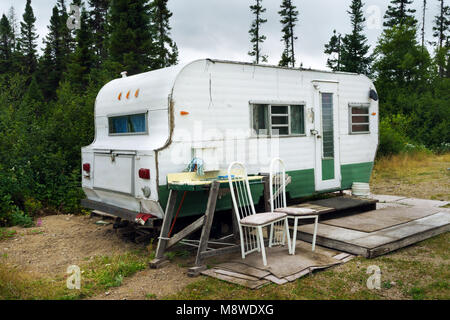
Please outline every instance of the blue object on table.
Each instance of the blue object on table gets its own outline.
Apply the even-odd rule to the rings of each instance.
[[[186,171],[191,172],[195,172],[198,174],[196,175],[203,176],[204,174],[204,163],[202,159],[198,158],[193,158],[185,170]]]

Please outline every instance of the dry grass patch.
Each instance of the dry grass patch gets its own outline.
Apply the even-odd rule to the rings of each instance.
[[[371,179],[371,188],[373,193],[380,194],[384,194],[399,195],[426,199],[450,201],[450,154],[438,155],[423,153],[416,153],[414,154],[403,154],[377,159]]]

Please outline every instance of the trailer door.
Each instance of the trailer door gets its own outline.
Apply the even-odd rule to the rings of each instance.
[[[130,195],[134,195],[134,173],[135,153],[131,152],[115,151],[111,151],[107,152],[94,152],[94,179],[93,184],[95,189],[115,192]]]
[[[334,81],[319,80],[321,81],[313,81],[314,89],[314,103],[315,117],[314,121],[315,131],[313,130],[315,142],[315,183],[316,191],[320,191],[340,188],[341,184],[341,179],[339,149],[339,97],[338,93],[339,83]]]

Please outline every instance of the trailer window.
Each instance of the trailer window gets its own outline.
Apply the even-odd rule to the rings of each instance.
[[[252,114],[253,130],[256,135],[278,135],[282,136],[297,135],[304,135],[305,133],[304,105],[281,105],[259,104],[254,104],[252,107]]]
[[[110,117],[108,118],[109,126],[109,135],[135,134],[143,134],[147,132],[147,120],[146,113],[140,113],[142,114],[137,114],[117,116]]]
[[[369,106],[364,104],[359,105],[355,104],[349,105],[349,129],[351,134],[357,134],[370,133],[369,126]]]

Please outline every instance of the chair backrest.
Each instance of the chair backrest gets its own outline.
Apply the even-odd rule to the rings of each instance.
[[[269,180],[270,190],[270,204],[272,213],[276,209],[282,207],[286,207],[286,175],[284,162],[279,158],[275,158],[271,160],[270,169],[270,176]]]
[[[247,174],[247,170],[243,164],[239,162],[234,162],[229,165],[228,170],[228,178],[234,210],[237,216],[238,221],[248,216],[256,213],[255,210],[250,188]]]

